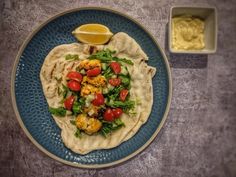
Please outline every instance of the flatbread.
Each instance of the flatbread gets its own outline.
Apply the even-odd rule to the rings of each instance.
[[[152,109],[153,99],[152,77],[155,75],[156,69],[147,65],[145,61],[147,61],[148,57],[134,39],[125,33],[122,32],[115,34],[107,45],[95,46],[100,50],[107,48],[112,50],[116,50],[117,57],[124,57],[130,59],[134,62],[134,66],[127,65],[131,78],[131,85],[130,94],[131,100],[135,100],[139,99],[141,102],[135,106],[137,114],[133,116],[129,116],[126,114],[122,114],[121,119],[125,124],[125,127],[113,132],[109,137],[105,138],[98,134],[88,135],[83,133],[82,138],[77,138],[73,135],[76,131],[76,127],[69,122],[74,118],[72,116],[60,117],[53,115],[52,116],[57,124],[61,129],[61,136],[65,145],[73,151],[80,154],[85,154],[97,149],[107,149],[115,147],[134,136],[141,126],[142,124],[146,122]],[[89,55],[88,51],[90,46],[87,44],[74,43],[70,44],[63,44],[52,49],[45,59],[41,69],[40,76],[44,94],[50,107],[59,107],[63,104],[59,102],[63,99],[57,92],[58,88],[62,83],[66,85],[66,76],[69,70],[74,70],[78,66],[80,61],[87,58]],[[77,54],[81,60],[74,61],[65,60],[66,54]]]

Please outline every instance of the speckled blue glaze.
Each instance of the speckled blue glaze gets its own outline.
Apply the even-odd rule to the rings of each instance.
[[[166,109],[169,92],[169,85],[167,68],[160,50],[150,36],[139,26],[134,22],[125,17],[110,11],[95,9],[87,9],[68,13],[62,16],[56,18],[45,25],[33,36],[26,46],[21,55],[16,69],[15,84],[15,90],[16,104],[21,118],[26,128],[31,135],[44,149],[58,157],[67,161],[90,165],[99,164],[107,164],[124,158],[130,155],[136,151],[146,143],[154,133],[162,120]],[[76,42],[75,38],[71,35],[71,31],[76,27],[88,23],[100,23],[109,27],[113,33],[122,31],[129,34],[132,37],[139,43],[148,56],[149,60],[148,64],[157,68],[157,73],[153,79],[154,97],[154,103],[151,114],[146,124],[142,126],[136,135],[126,142],[115,148],[107,150],[97,150],[85,155],[80,155],[73,152],[65,147],[60,136],[60,130],[56,124],[48,111],[48,106],[45,98],[43,92],[39,76],[40,70],[46,55],[56,46],[62,44]]]

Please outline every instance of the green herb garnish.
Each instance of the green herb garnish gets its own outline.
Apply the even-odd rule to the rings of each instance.
[[[113,74],[114,76],[114,74],[110,67],[106,67],[108,68],[103,72],[103,76],[107,79],[111,77]]]
[[[110,100],[107,104],[106,102],[107,105],[114,108],[118,107],[126,110],[129,109],[133,109],[135,105],[135,101],[130,100],[126,101],[122,102],[124,101],[116,101]]]
[[[119,95],[121,90],[125,88],[121,85],[117,87],[116,87],[108,92],[107,97],[108,95],[109,100],[114,100],[112,101],[116,100],[116,99]]]
[[[76,125],[76,124],[75,120],[70,120],[70,122],[72,125]]]
[[[67,98],[66,97],[69,91],[69,88],[67,87],[63,84],[62,83],[63,89],[63,93],[62,91],[63,95],[63,98]]]
[[[73,113],[76,114],[82,113],[82,107],[78,102],[74,102],[72,109]]]
[[[65,57],[66,60],[79,60],[79,56],[77,54],[71,55],[73,54],[67,54]]]
[[[130,84],[130,77],[125,75],[119,75],[120,80],[121,78],[122,84],[126,87],[128,87]]]
[[[112,55],[116,53],[116,51],[112,51],[108,49],[107,49],[100,51],[95,54],[91,55],[88,59],[98,59],[105,63],[113,61],[122,62],[127,63],[125,64],[133,65],[133,62],[132,61],[125,58],[123,58],[113,57]]]
[[[49,107],[49,112],[54,115],[63,117],[64,116],[66,115],[66,112],[65,108],[62,107],[56,108]]]
[[[125,58],[122,58],[114,57],[111,59],[118,62],[122,62],[127,64],[132,65],[134,64],[132,61]]]
[[[81,135],[81,130],[77,128],[77,129],[74,135],[75,135],[75,137],[79,138],[83,137]]]
[[[76,101],[73,103],[72,110],[75,115],[76,115],[83,112],[83,106],[85,105],[85,101],[86,99],[82,97],[77,100],[79,101]]]
[[[122,126],[126,126],[125,125],[119,117],[118,119],[116,119],[112,122],[104,121],[103,119],[102,123],[103,125],[101,130],[100,131],[101,134],[105,137],[107,137],[111,132],[121,128]]]

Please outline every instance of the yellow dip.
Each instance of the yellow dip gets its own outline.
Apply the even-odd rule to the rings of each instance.
[[[174,17],[172,20],[172,48],[176,49],[177,50],[199,50],[204,48],[205,47],[204,38],[204,21],[198,18],[197,18],[190,16],[185,15],[185,16]]]

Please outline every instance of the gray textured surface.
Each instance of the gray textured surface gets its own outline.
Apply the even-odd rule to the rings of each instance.
[[[60,177],[81,176],[85,177],[92,176],[114,176],[138,176],[189,177],[195,176],[218,177],[236,177],[236,56],[236,5],[235,1],[210,0],[206,1],[200,0],[156,0],[144,2],[140,0],[136,1],[109,0],[71,0],[67,1],[63,0],[38,0],[0,0],[0,7],[0,130],[0,176],[8,176],[25,177],[40,176],[49,177],[53,176]],[[34,146],[25,135],[19,126],[11,106],[10,93],[10,79],[11,71],[18,49],[32,29],[51,16],[67,9],[89,5],[111,7],[122,12],[126,12],[146,26],[165,49],[170,61],[173,78],[173,97],[170,112],[166,123],[160,134],[148,148],[134,158],[120,165],[106,169],[94,170],[79,169],[64,165],[48,157]],[[166,34],[169,10],[172,5],[180,5],[183,4],[215,5],[219,12],[218,52],[213,55],[170,55],[166,48]]]

